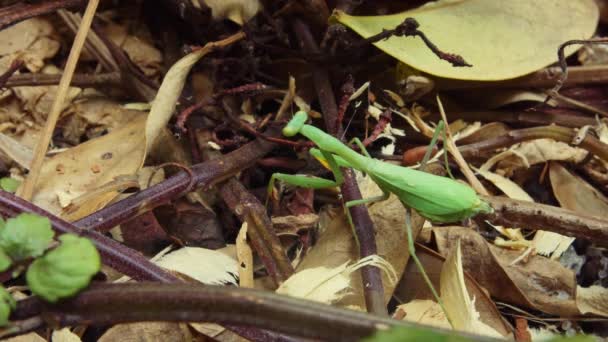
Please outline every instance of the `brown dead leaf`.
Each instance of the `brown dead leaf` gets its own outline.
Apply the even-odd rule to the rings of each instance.
[[[63,329],[55,330],[53,331],[51,339],[52,342],[80,342],[81,338],[77,335],[72,332],[69,328],[61,328]]]
[[[422,324],[428,325],[450,330],[451,326],[444,313],[441,307],[437,302],[430,300],[414,300],[404,304],[397,306],[396,315],[404,315],[402,320]]]
[[[78,100],[73,103],[69,109],[69,114],[85,119],[89,126],[99,127],[99,131],[104,130],[111,131],[124,125],[138,116],[142,115],[142,111],[126,109],[121,103],[105,97],[95,96],[91,96],[83,100]]]
[[[439,250],[445,256],[460,238],[463,250],[463,267],[494,297],[505,302],[530,308],[556,315],[567,316],[579,314],[575,302],[576,282],[574,273],[557,262],[540,256],[531,256],[526,264],[519,263],[511,265],[512,261],[520,257],[521,252],[502,249],[486,242],[481,235],[468,228],[460,227],[443,227],[432,230]]]
[[[470,144],[503,135],[510,131],[508,126],[502,123],[498,122],[492,122],[494,123],[489,123],[482,126],[476,131],[467,136],[462,138],[458,141],[460,146]]]
[[[135,174],[143,163],[144,153],[143,128],[145,124],[146,115],[141,115],[120,129],[115,130],[104,136],[89,141],[54,156],[46,161],[43,166],[32,202],[53,213],[58,214],[63,210],[59,199],[65,199],[64,204],[106,183],[113,181],[116,176]],[[118,192],[110,191],[89,201],[75,212],[70,213],[70,219],[74,220],[85,216],[99,209],[117,196]],[[99,166],[100,170],[96,173],[90,170],[93,165]],[[62,168],[62,172],[57,171]]]
[[[46,339],[43,338],[39,335],[35,333],[26,333],[28,334],[20,335],[18,336],[5,339],[2,339],[3,342],[46,342]]]
[[[128,34],[126,25],[119,25],[114,23],[110,23],[103,28],[107,38],[115,44],[123,49],[131,61],[140,68],[146,76],[153,77],[158,75],[163,61],[163,57],[161,51],[154,47],[148,31],[142,31],[143,25],[138,25],[138,30],[137,34]]]
[[[568,171],[563,165],[553,161],[550,165],[550,176],[551,184],[555,197],[559,202],[561,207],[567,209],[575,211],[579,213],[600,217],[604,217],[608,211],[608,198],[581,178]]]
[[[112,327],[103,335],[99,338],[99,342],[111,342],[115,341],[128,342],[145,342],[168,341],[192,341],[192,336],[186,324],[182,323],[162,322],[144,322],[140,323],[119,324]]]
[[[21,87],[14,87],[12,90],[16,97],[21,101],[23,110],[31,114],[38,124],[44,124],[47,116],[50,111],[57,92],[57,86],[23,86]],[[63,111],[68,108],[74,99],[80,94],[82,90],[76,87],[69,87],[65,100],[62,104],[61,110]],[[51,65],[47,65],[40,72],[44,74],[60,74],[62,71],[56,67]]]
[[[588,152],[580,148],[572,147],[565,143],[556,141],[551,139],[538,139],[517,144],[511,149],[517,154],[508,156],[500,161],[498,163],[496,172],[504,175],[508,177],[512,175],[514,171],[520,168],[552,160],[565,161],[575,163],[579,162],[585,158]],[[526,158],[524,163],[521,157]]]
[[[465,287],[470,298],[475,298],[474,307],[479,314],[481,322],[498,332],[503,336],[507,336],[511,335],[511,329],[507,324],[486,291],[473,278],[469,273],[464,271],[464,279]],[[432,300],[434,298],[416,265],[409,263],[398,286],[395,290],[394,296],[401,302],[410,302],[418,300]],[[431,281],[437,289],[440,285],[439,282],[440,274],[444,266],[444,260],[446,259],[430,249],[418,245],[416,249],[418,257]]]
[[[51,23],[47,20],[39,17],[35,17],[18,23],[0,31],[0,70],[5,70],[14,61],[19,59],[25,62],[25,66],[32,72],[38,72],[45,64],[45,60],[52,57],[59,51],[60,45],[53,27]]]

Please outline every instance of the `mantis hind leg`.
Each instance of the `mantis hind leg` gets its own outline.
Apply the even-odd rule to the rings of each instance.
[[[435,299],[440,306],[450,324],[453,327],[452,321],[450,319],[444,306],[443,302],[437,292],[426,272],[422,264],[416,255],[415,250],[415,246],[414,239],[412,231],[411,218],[411,209],[406,207],[406,215],[405,219],[407,236],[408,240],[408,251],[410,256],[414,261],[424,280],[427,285],[435,298]]]

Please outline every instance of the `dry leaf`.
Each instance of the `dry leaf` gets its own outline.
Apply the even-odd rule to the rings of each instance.
[[[18,59],[24,61],[27,68],[32,72],[38,72],[45,64],[45,60],[54,56],[59,51],[60,45],[55,36],[55,31],[51,23],[47,20],[40,17],[35,17],[18,23],[0,31],[0,65],[0,70],[5,70],[13,61]]]
[[[404,304],[398,305],[396,310],[405,314],[402,320],[442,328],[448,330],[452,328],[444,313],[440,305],[434,301],[430,300],[414,300]]]
[[[513,146],[510,150],[513,155],[504,158],[498,162],[496,172],[504,175],[508,177],[512,175],[514,171],[520,168],[552,160],[557,160],[574,163],[582,161],[587,155],[587,151],[579,148],[569,146],[568,144],[550,139],[536,139],[538,140],[527,141]]]
[[[221,41],[208,43],[203,47],[183,57],[174,64],[167,72],[159,89],[152,105],[146,125],[145,134],[145,139],[146,151],[150,151],[161,132],[166,126],[169,120],[173,115],[178,99],[181,94],[187,77],[192,67],[204,56],[217,47],[229,45],[236,41],[240,40],[244,35],[240,32]]]
[[[578,311],[575,303],[576,281],[574,273],[557,262],[541,256],[531,256],[525,264],[519,263],[511,266],[512,261],[520,257],[521,252],[503,249],[486,242],[481,235],[470,229],[462,227],[442,227],[432,230],[439,250],[442,254],[446,254],[454,247],[454,243],[460,239],[463,249],[463,266],[493,297],[508,303],[536,309],[544,312],[562,316],[576,315]]]
[[[600,217],[604,217],[608,211],[608,198],[581,178],[571,173],[559,163],[553,162],[550,165],[550,173],[551,184],[555,197],[559,202],[561,207],[567,209],[575,211],[582,214],[590,215]]]
[[[480,320],[485,324],[501,334],[500,335],[507,337],[512,335],[511,329],[505,322],[501,314],[496,307],[493,299],[489,297],[488,293],[472,278],[470,274],[465,272],[464,275],[465,288],[468,292],[469,298],[475,298],[474,305],[475,309],[480,315]],[[420,300],[428,300],[433,301],[434,297],[428,287],[416,265],[410,262],[407,267],[399,284],[394,294],[395,298],[402,302],[404,301],[409,302]],[[437,289],[440,285],[440,275],[444,267],[445,259],[432,250],[419,245],[417,248],[417,255],[431,281]],[[446,324],[450,327],[446,318]]]
[[[444,304],[446,312],[455,330],[472,333],[479,335],[494,337],[503,337],[498,332],[487,325],[480,320],[480,315],[475,308],[474,304],[475,298],[470,299],[465,283],[460,244],[460,241],[456,241],[456,248],[452,248],[445,261],[441,273],[440,282],[441,294],[440,296]]]
[[[547,256],[550,255],[552,259],[556,259],[560,257],[563,252],[569,247],[574,240],[574,238],[562,235],[557,233],[539,230],[537,231],[531,244],[539,254]],[[475,169],[478,173],[491,182],[510,198],[525,201],[534,202],[533,198],[526,193],[519,185],[509,179],[489,171],[484,171],[480,169]],[[503,232],[502,227],[496,227],[499,231]],[[530,229],[535,227],[526,227]],[[522,246],[526,246],[526,244],[522,244]],[[523,242],[523,240],[519,240],[518,241]]]
[[[295,273],[286,280],[276,291],[278,293],[312,300],[328,304],[332,304],[341,299],[350,292],[350,274],[363,267],[372,265],[379,268],[388,275],[389,284],[394,285],[397,280],[395,272],[391,265],[385,260],[376,255],[371,255],[360,260],[350,265],[348,261],[337,267],[331,268],[323,267],[309,268]]]
[[[204,0],[204,3],[211,8],[213,19],[217,20],[224,19],[228,19],[240,25],[242,25],[258,13],[262,8],[262,4],[257,0]]]
[[[52,342],[80,342],[81,338],[77,335],[72,332],[69,328],[62,328],[64,329],[57,330],[53,330],[53,331],[51,339]]]
[[[526,201],[535,202],[519,185],[509,179],[495,173],[488,171],[486,171],[472,167],[475,171],[487,180],[493,184],[510,198],[515,199]]]
[[[241,287],[254,288],[253,263],[253,252],[247,241],[247,224],[248,223],[244,222],[237,236],[236,241],[236,251],[237,259],[239,267],[239,286]]]
[[[588,288],[584,288],[579,286],[577,290],[576,302],[581,314],[592,314],[601,316],[608,317],[608,289],[604,287],[598,286],[592,286]]]
[[[68,201],[111,181],[117,176],[135,174],[143,163],[144,155],[144,148],[142,132],[145,121],[145,115],[140,116],[120,129],[115,130],[104,136],[86,142],[50,158],[44,163],[42,168],[33,199],[33,203],[55,214],[59,214],[63,210],[59,199],[62,198]],[[114,191],[104,194],[86,203],[86,206],[81,206],[78,211],[70,214],[70,218],[74,220],[87,215],[101,208],[117,196],[118,192]]]
[[[43,338],[39,335],[35,333],[28,333],[26,334],[1,340],[4,342],[46,342],[46,339]]]
[[[358,249],[353,237],[351,229],[343,213],[343,208],[337,208],[333,211],[322,210],[319,216],[319,239],[317,243],[305,256],[296,271],[319,267],[334,268],[352,260],[356,260],[359,254]],[[407,239],[404,221],[405,209],[396,196],[392,195],[386,201],[369,204],[369,210],[377,235],[378,255],[390,263],[400,277],[409,258],[407,247]],[[337,304],[343,307],[357,307],[363,311],[365,307],[361,278],[359,272],[354,272],[351,277],[350,283],[352,295],[346,297]],[[364,199],[381,194],[380,188],[368,177],[358,177],[358,183]],[[387,276],[383,272],[383,281],[385,292],[385,299],[388,303],[395,286],[391,284]],[[415,221],[421,218],[414,216],[413,221],[414,228],[422,225]],[[412,235],[417,236],[419,231],[414,231]]]
[[[14,139],[0,132],[0,150],[4,153],[13,161],[23,168],[25,169],[29,169],[31,162],[33,158],[33,151],[30,147],[25,146]]]
[[[56,95],[57,86],[29,86],[13,87],[12,90],[16,97],[21,101],[23,110],[24,110],[32,114],[36,122],[42,125],[46,122],[47,115],[50,111]],[[82,91],[80,88],[74,87],[69,87],[65,99],[62,103],[61,111],[63,111],[69,107],[72,102]],[[40,72],[44,74],[59,74],[63,71],[52,65],[47,65]]]
[[[128,56],[130,60],[142,70],[146,76],[151,77],[158,75],[163,61],[162,52],[155,48],[149,37],[149,32],[140,32],[144,26],[137,25],[139,35],[127,34],[127,26],[112,23],[103,28],[107,38],[123,49]]]
[[[239,273],[238,263],[236,259],[216,250],[212,250],[196,247],[184,247],[163,256],[158,260],[155,263],[164,268],[184,274],[202,283],[211,285],[232,284],[236,284],[236,278]]]
[[[169,341],[192,341],[192,336],[185,323],[159,322],[143,322],[139,323],[119,324],[114,326],[109,329],[99,338],[99,342],[111,342],[115,341],[128,342],[146,342]]]
[[[420,28],[432,42],[445,51],[461,55],[474,67],[464,68],[454,68],[451,64],[437,58],[420,39],[409,37],[393,37],[374,44],[388,54],[417,69],[441,77],[469,80],[484,80],[488,81],[510,79],[533,72],[557,61],[556,48],[566,40],[590,38],[595,31],[599,16],[598,10],[593,0],[570,1],[550,0],[539,0],[535,1],[521,0],[502,1],[498,0],[477,0],[461,1],[443,0],[429,3],[413,10],[392,15],[361,17],[347,15],[342,12],[333,13],[336,19],[366,38],[397,26],[407,17],[413,17],[421,24]],[[567,55],[572,54],[576,49],[566,49]]]

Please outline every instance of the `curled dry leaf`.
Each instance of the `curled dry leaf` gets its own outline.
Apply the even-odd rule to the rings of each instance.
[[[486,291],[473,278],[470,274],[464,271],[464,289],[468,292],[468,296],[475,299],[473,303],[475,311],[479,313],[479,320],[484,324],[490,327],[502,336],[511,336],[511,329],[507,324]],[[409,303],[421,300],[427,300],[432,301],[433,296],[416,265],[410,263],[407,267],[399,284],[395,291],[394,296],[400,301]],[[436,288],[440,288],[440,276],[444,269],[445,262],[445,258],[433,251],[418,244],[417,249],[417,254],[428,276]],[[442,315],[448,328],[452,328],[442,312]],[[407,310],[404,319],[408,320],[409,313]],[[429,313],[433,313],[431,307]],[[442,317],[437,317],[440,321]]]
[[[568,171],[564,166],[556,162],[550,162],[550,179],[553,192],[561,207],[584,214],[601,217],[604,217],[608,211],[608,198],[581,178]]]
[[[463,267],[485,288],[489,291],[491,296],[508,303],[562,316],[578,315],[575,301],[576,289],[576,281],[574,273],[557,262],[540,256],[531,256],[525,264],[519,263],[511,265],[512,261],[520,257],[521,252],[503,249],[487,243],[482,236],[470,229],[462,227],[442,227],[433,230],[439,251],[445,255],[453,248],[456,241],[460,240],[463,248]]]
[[[521,143],[516,145],[509,150],[515,153],[506,157],[498,162],[496,172],[507,176],[511,176],[515,170],[537,164],[552,160],[569,162],[573,163],[577,163],[581,161],[586,157],[588,152],[580,148],[572,147],[565,143],[556,141],[551,139],[538,139]]]
[[[445,307],[446,312],[452,323],[455,330],[493,337],[503,337],[497,331],[480,320],[480,315],[475,308],[474,303],[475,298],[471,300],[465,284],[460,244],[460,241],[456,241],[456,248],[452,248],[443,265],[440,277],[440,295]]]
[[[474,67],[467,68],[454,68],[451,64],[437,58],[420,39],[408,37],[394,37],[374,43],[377,47],[401,61],[417,69],[437,76],[465,80],[478,80],[491,81],[509,79],[528,74],[557,61],[556,48],[564,41],[591,37],[595,30],[599,16],[597,7],[593,0],[573,1],[547,0],[537,1],[517,0],[506,2],[499,0],[482,0],[460,1],[442,0],[429,3],[413,10],[392,15],[361,17],[347,15],[342,12],[333,13],[336,19],[366,38],[397,26],[407,17],[413,17],[421,24],[420,29],[442,50],[460,55]],[[567,54],[571,54],[576,49],[566,49]],[[500,44],[496,44],[496,37],[500,37]]]
[[[247,224],[248,223],[244,222],[237,236],[236,241],[236,254],[239,267],[239,286],[241,287],[254,288],[253,263],[253,252],[247,241]]]
[[[262,4],[257,0],[204,0],[203,2],[211,9],[213,18],[216,20],[224,19],[228,19],[240,25],[242,25],[258,13],[262,8]]]
[[[179,272],[202,283],[211,285],[234,284],[239,273],[238,263],[235,257],[229,256],[221,251],[195,247],[184,247],[161,257],[156,263],[160,266],[173,271]]]
[[[244,33],[238,33],[220,41],[208,43],[203,47],[183,57],[179,60],[169,69],[164,78],[152,105],[145,128],[145,143],[146,147],[145,151],[150,151],[172,116],[191,68],[205,55],[217,48],[229,45],[243,38]]]

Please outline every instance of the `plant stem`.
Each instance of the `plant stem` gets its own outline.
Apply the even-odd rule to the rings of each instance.
[[[266,209],[262,203],[253,195],[236,179],[232,178],[223,185],[220,189],[220,194],[233,213],[237,215],[242,222],[247,222],[247,234],[253,246],[265,267],[277,286],[286,280],[294,271],[282,245],[272,226],[270,219],[266,213]]]
[[[45,14],[51,13],[62,8],[68,8],[78,6],[86,3],[82,0],[51,0],[38,3],[26,3],[22,2],[11,6],[0,8],[0,30],[24,20]]]
[[[327,70],[320,66],[315,66],[313,73],[313,81],[322,110],[326,128],[331,135],[342,136],[342,128],[338,120],[338,108]],[[357,240],[359,244],[359,253],[361,258],[372,255],[377,254],[377,249],[373,223],[365,205],[357,205],[349,208]],[[367,311],[376,314],[386,315],[387,311],[384,299],[384,289],[380,269],[374,266],[366,266],[361,269],[363,288]],[[295,19],[292,26],[304,50],[319,54],[320,50],[308,26],[300,20]],[[352,170],[343,170],[344,182],[341,187],[344,202],[362,199]]]
[[[191,169],[194,176],[193,181],[187,172],[181,171],[172,177],[162,182],[106,207],[74,223],[77,227],[105,232],[117,225],[132,218],[136,214],[152,209],[171,200],[189,189],[189,185],[193,183],[195,187],[209,187],[230,177],[253,164],[260,158],[272,150],[274,144],[262,139],[257,139],[244,146],[219,158],[194,165]],[[273,136],[278,135],[278,129],[271,128],[267,134]]]
[[[479,215],[480,219],[489,221],[494,224],[512,227],[530,227],[558,233],[565,235],[589,240],[598,246],[603,247],[608,247],[608,221],[598,217],[588,216],[558,207],[531,202],[522,201],[501,197],[481,196],[486,201],[494,208],[494,212],[490,214]]]
[[[334,307],[315,302],[278,295],[271,292],[223,286],[213,286],[191,283],[168,284],[144,283],[103,284],[93,285],[76,296],[56,304],[50,304],[33,297],[18,302],[11,319],[24,319],[40,313],[50,325],[67,326],[95,323],[100,324],[112,324],[145,321],[210,322],[258,327],[292,335],[330,341],[355,341],[372,334],[377,330],[385,329],[393,326],[416,327],[416,324]],[[429,327],[432,331],[445,333],[445,331]]]
[[[491,151],[502,147],[506,147],[524,141],[547,138],[567,143],[571,143],[576,135],[575,131],[569,128],[553,125],[549,126],[544,126],[514,130],[505,135],[495,138],[468,145],[460,146],[459,149],[464,158],[477,156],[482,152]],[[608,145],[603,143],[598,139],[587,134],[578,146],[588,151],[602,159],[608,161]]]
[[[24,212],[34,213],[49,218],[54,231],[61,234],[69,233],[79,235],[91,239],[98,250],[104,263],[118,271],[136,280],[149,280],[165,282],[175,282],[179,279],[151,262],[141,254],[123,245],[116,241],[97,232],[89,230],[81,229],[66,221],[10,193],[0,190],[0,213],[5,216],[14,216]]]

